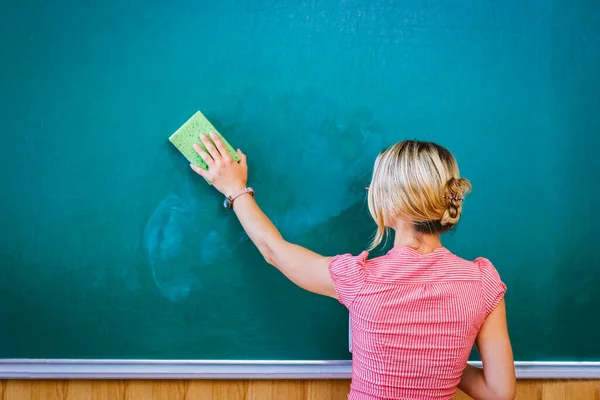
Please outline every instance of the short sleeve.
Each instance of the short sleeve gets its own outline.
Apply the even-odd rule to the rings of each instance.
[[[476,258],[475,263],[480,267],[481,274],[482,292],[485,304],[486,313],[486,317],[493,311],[503,298],[507,288],[505,284],[502,281],[497,271],[491,262],[485,258]]]
[[[368,251],[364,251],[357,256],[349,254],[343,254],[332,257],[329,266],[329,272],[333,282],[338,299],[342,304],[349,308],[357,295],[364,285],[366,273],[365,268],[366,260],[368,255]]]

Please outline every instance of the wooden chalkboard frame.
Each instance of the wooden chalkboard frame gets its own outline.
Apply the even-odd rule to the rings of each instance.
[[[344,360],[336,361],[226,360],[96,360],[71,359],[0,359],[0,379],[351,379],[351,361]],[[600,379],[600,362],[522,362],[515,362],[517,379]],[[469,362],[473,365],[481,367],[481,362]]]

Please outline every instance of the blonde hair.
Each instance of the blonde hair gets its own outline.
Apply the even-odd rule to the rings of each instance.
[[[412,140],[399,142],[379,154],[375,162],[371,185],[368,189],[368,205],[370,213],[378,226],[370,250],[378,246],[386,235],[388,226],[398,220],[412,223],[417,232],[433,234],[442,234],[452,229],[461,217],[463,196],[471,190],[471,185],[468,180],[460,177],[457,163],[453,155],[445,148],[435,143]]]

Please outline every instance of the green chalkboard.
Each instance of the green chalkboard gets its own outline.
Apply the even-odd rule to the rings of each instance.
[[[507,285],[508,318],[516,360],[599,360],[600,256],[596,248],[600,233],[600,74],[600,3],[580,0],[509,0],[500,2],[355,0],[310,2],[261,0],[235,1],[56,1],[9,0],[0,14],[0,188],[0,358],[349,360],[346,310],[334,300],[304,292],[264,262],[216,191],[189,169],[187,161],[167,139],[199,109],[231,143],[249,155],[250,183],[260,204],[289,240],[328,255],[344,252],[358,253],[366,247],[375,227],[368,217],[365,190],[377,152],[406,137],[436,141],[453,151],[473,188],[457,231],[447,236],[444,245],[465,258],[483,256],[492,260]]]

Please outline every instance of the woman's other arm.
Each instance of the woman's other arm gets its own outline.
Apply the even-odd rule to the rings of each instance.
[[[488,315],[481,328],[476,341],[477,347],[482,360],[483,369],[468,365],[464,371],[458,388],[476,400],[511,400],[515,398],[516,382],[513,355],[507,327],[505,303],[503,299],[494,310]]]

